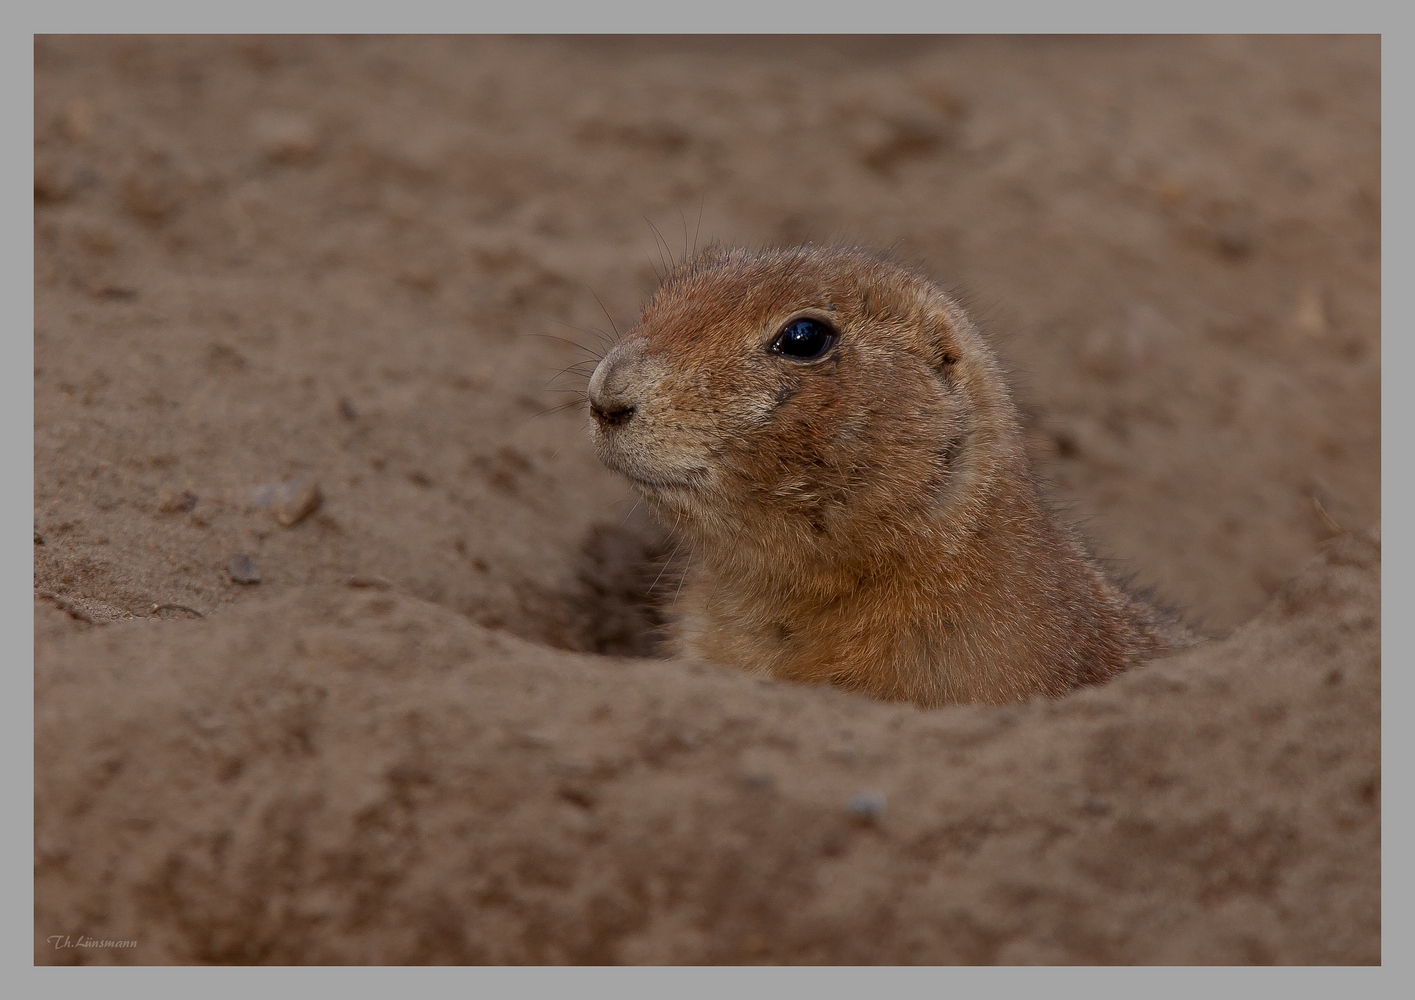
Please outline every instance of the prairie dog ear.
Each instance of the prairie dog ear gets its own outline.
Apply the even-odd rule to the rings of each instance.
[[[940,291],[929,297],[923,324],[930,365],[946,379],[950,379],[955,365],[961,357],[967,340],[972,332],[970,322],[961,308]]]

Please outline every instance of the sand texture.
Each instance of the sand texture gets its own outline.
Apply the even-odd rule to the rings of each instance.
[[[40,963],[1380,963],[1380,43],[1375,38],[38,38],[35,51],[35,962]],[[667,258],[708,239],[750,245],[836,239],[889,248],[961,295],[1013,374],[1034,458],[1059,506],[1117,569],[1199,623],[1205,644],[1056,702],[923,710],[654,655],[673,597],[672,544],[589,450],[578,365],[630,324]]]

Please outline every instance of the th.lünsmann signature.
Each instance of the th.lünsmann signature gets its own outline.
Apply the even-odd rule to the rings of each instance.
[[[49,935],[47,941],[57,950],[67,948],[137,948],[137,940],[107,939],[99,939],[81,935],[76,938],[69,935]]]

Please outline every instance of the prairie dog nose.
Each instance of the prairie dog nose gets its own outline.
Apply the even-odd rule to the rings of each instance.
[[[588,395],[591,412],[597,422],[604,427],[622,425],[631,419],[637,408],[640,394],[635,369],[643,348],[643,340],[634,340],[615,346],[598,364],[589,382]]]

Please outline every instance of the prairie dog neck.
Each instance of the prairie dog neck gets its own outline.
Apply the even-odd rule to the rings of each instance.
[[[1187,633],[1111,583],[1078,541],[1044,507],[1024,453],[1019,419],[999,364],[962,309],[926,278],[857,250],[805,247],[759,253],[713,249],[676,269],[649,302],[639,322],[600,362],[589,384],[593,446],[606,465],[626,475],[692,552],[676,609],[680,651],[784,678],[832,683],[884,697],[933,705],[964,701],[1000,702],[1061,693],[1188,642]]]

